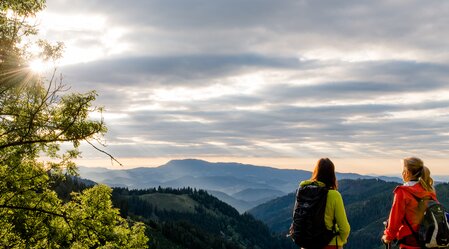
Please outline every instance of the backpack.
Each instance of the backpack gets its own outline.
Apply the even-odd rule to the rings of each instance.
[[[419,229],[417,232],[413,230],[409,222],[405,219],[407,224],[413,233],[413,234],[422,248],[445,248],[449,246],[449,225],[447,215],[444,206],[437,201],[430,199],[423,199],[419,198],[412,194],[418,202],[420,207],[424,205],[425,209],[424,211],[424,215],[419,225]]]
[[[296,199],[293,216],[293,221],[291,227],[290,234],[292,239],[298,246],[309,249],[322,248],[328,244],[336,234],[335,232],[327,229],[324,221],[324,217],[327,198],[328,188],[319,186],[315,184],[308,185],[299,187],[296,194]]]

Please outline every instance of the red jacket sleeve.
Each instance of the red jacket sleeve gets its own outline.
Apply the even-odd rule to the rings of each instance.
[[[406,204],[404,198],[404,191],[400,189],[396,189],[394,192],[394,198],[392,207],[390,213],[387,227],[384,232],[385,235],[387,240],[391,241],[397,238],[398,232],[402,224],[405,214],[405,206]]]

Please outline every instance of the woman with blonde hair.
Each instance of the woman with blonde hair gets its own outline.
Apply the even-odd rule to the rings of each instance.
[[[430,175],[430,170],[424,164],[422,160],[416,157],[409,157],[402,160],[403,167],[402,176],[404,184],[395,188],[394,193],[394,198],[389,217],[388,224],[384,232],[382,239],[387,245],[396,238],[399,242],[400,249],[419,249],[420,246],[415,235],[417,233],[421,219],[423,218],[424,212],[423,208],[418,205],[420,199],[431,199],[437,201],[436,194],[433,185],[433,180]]]

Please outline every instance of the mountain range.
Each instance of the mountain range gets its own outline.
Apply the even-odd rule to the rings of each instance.
[[[102,168],[80,168],[81,177],[115,186],[112,197],[115,207],[119,207],[121,215],[136,221],[141,221],[149,226],[150,248],[171,248],[175,249],[198,248],[295,248],[294,243],[284,238],[290,224],[295,197],[294,192],[299,181],[310,178],[311,172],[300,170],[287,170],[234,163],[214,163],[198,160],[174,160],[155,168],[140,168],[128,170],[110,170]],[[345,248],[350,249],[379,249],[385,247],[380,241],[384,224],[392,204],[393,190],[402,181],[398,178],[371,176],[353,174],[337,173],[338,189],[342,195],[348,219],[351,226],[351,233]],[[436,184],[437,195],[442,204],[449,208],[449,184]]]
[[[188,188],[157,188],[138,190],[132,190],[125,188],[113,188],[112,199],[115,207],[119,208],[121,216],[131,221],[141,221],[147,225],[147,232],[151,239],[148,244],[150,249],[224,248],[229,249],[257,248],[262,249],[297,248],[293,242],[285,236],[287,230],[291,222],[292,212],[295,197],[293,193],[277,198],[252,209],[243,214],[239,214],[237,210],[203,190]],[[388,182],[378,179],[359,179],[355,180],[345,179],[339,181],[338,188],[343,198],[348,219],[351,226],[351,232],[345,249],[380,249],[384,247],[379,238],[382,234],[383,228],[382,222],[386,220],[392,203],[393,189],[400,183]],[[58,195],[63,199],[70,198],[70,192],[87,188],[92,182],[85,183],[78,178],[67,178],[66,183],[55,185]],[[445,206],[449,207],[449,183],[435,185],[439,201]]]
[[[213,195],[232,206],[242,213],[250,209],[275,198],[280,197],[295,191],[300,181],[311,178],[311,171],[288,169],[282,169],[238,163],[213,163],[201,160],[191,159],[185,159],[183,160],[173,160],[161,166],[152,168],[138,168],[123,170],[113,170],[102,168],[79,167],[80,176],[94,181],[100,183],[106,184],[112,187],[126,187],[130,189],[144,189],[156,187],[164,187],[179,188],[188,187],[206,190]],[[351,173],[337,173],[337,179],[379,179],[396,182],[401,182],[401,179],[393,177],[377,176],[370,176]]]

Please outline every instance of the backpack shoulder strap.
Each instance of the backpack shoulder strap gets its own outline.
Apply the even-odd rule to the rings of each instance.
[[[404,219],[405,221],[407,226],[408,226],[416,240],[417,241],[419,241],[419,235],[417,231],[414,231],[411,225],[408,221],[406,217],[404,215]]]

